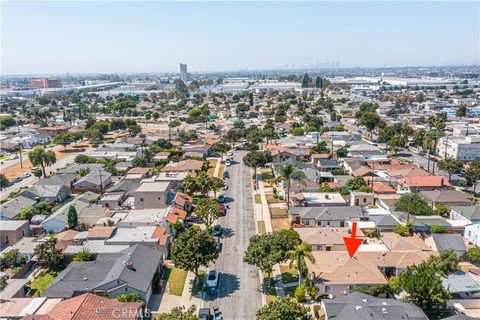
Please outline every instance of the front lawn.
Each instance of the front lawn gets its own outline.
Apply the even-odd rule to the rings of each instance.
[[[198,293],[202,291],[202,289],[204,282],[205,275],[205,271],[201,270],[199,270],[198,275],[193,281],[194,281],[191,294],[192,296],[196,296]]]
[[[288,212],[286,208],[280,207],[273,207],[271,208],[270,209],[271,213],[271,217],[272,219],[283,218],[287,218],[288,216]]]
[[[179,268],[173,267],[167,267],[164,274],[164,279],[168,281],[169,287],[169,293],[173,295],[181,296],[183,292],[184,287],[187,275],[187,271],[184,270]]]
[[[260,194],[256,194],[255,197],[255,203],[258,204],[262,204],[261,196]]]
[[[48,287],[55,277],[57,277],[59,273],[57,272],[51,271],[49,272],[43,273],[43,274],[39,276],[31,282],[30,287],[32,290],[32,296],[38,296],[36,297],[42,296],[47,287]]]

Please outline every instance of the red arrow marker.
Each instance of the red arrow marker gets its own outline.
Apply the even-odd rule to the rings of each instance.
[[[357,239],[356,236],[357,222],[353,222],[352,226],[351,237],[343,237],[345,245],[351,258],[353,257],[356,252],[363,241],[362,239]]]

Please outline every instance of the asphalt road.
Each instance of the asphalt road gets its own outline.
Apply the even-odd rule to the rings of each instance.
[[[242,158],[246,152],[236,152],[233,165],[226,169],[230,174],[231,178],[226,180],[230,190],[223,192],[230,207],[225,217],[221,217],[218,222],[224,229],[224,235],[222,239],[222,250],[215,264],[215,268],[220,274],[218,292],[217,296],[206,298],[205,306],[216,307],[222,312],[224,319],[255,319],[256,312],[261,306],[260,280],[258,269],[243,262],[243,255],[248,245],[249,239],[255,232],[255,225],[250,174],[250,169],[243,164]]]
[[[32,185],[39,180],[38,178],[32,175],[32,176],[12,185],[9,187],[2,190],[0,194],[0,200],[4,199],[12,192],[16,192],[22,187],[28,187]],[[51,166],[46,167],[47,176],[53,173],[58,169],[65,167],[68,164],[72,164],[75,158],[78,153],[67,156],[59,160]]]

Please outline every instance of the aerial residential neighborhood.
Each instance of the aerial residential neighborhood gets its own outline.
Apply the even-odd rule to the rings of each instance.
[[[310,3],[132,3],[78,3],[12,3],[1,3],[6,18],[0,93],[0,319],[31,320],[141,319],[178,320],[416,319],[480,319],[480,31],[469,26],[480,21],[478,2],[466,2],[459,5],[432,2],[428,8],[417,2],[383,4],[314,2]],[[358,45],[346,45],[355,56],[346,55],[323,38],[322,47],[315,43],[303,57],[286,47],[282,57],[269,54],[267,49],[279,41],[276,26],[285,32],[286,42],[309,36],[317,26],[294,16],[311,17],[315,10],[331,11],[325,31],[353,9],[371,17],[377,11],[397,22],[396,10],[412,18],[417,9],[431,25],[420,33],[436,32],[434,16],[450,17],[443,27],[466,30],[467,44],[445,32],[440,42],[457,46],[462,55],[439,49],[431,55],[428,42],[409,28],[394,27],[374,58]],[[14,47],[31,36],[17,20],[31,10],[41,32],[58,10],[58,25],[85,46],[100,45],[78,60],[78,44],[46,32],[44,37],[75,48],[68,54],[54,45],[50,57],[40,52],[34,64]],[[263,41],[249,37],[252,45],[267,51],[249,52],[244,37],[252,32],[251,25],[240,31],[233,9],[252,19],[251,24],[266,27]],[[294,37],[269,16],[268,9],[308,27]],[[157,40],[171,47],[145,46],[137,40],[168,24],[169,34],[160,33]],[[405,34],[423,50],[403,54],[391,38]],[[115,37],[107,40],[112,27],[122,34],[122,50],[118,50]],[[214,40],[226,34],[224,46],[196,36],[201,30]],[[339,27],[331,32],[357,42],[354,36]],[[103,36],[91,30],[108,16]],[[238,37],[238,52],[233,54],[230,37]],[[175,35],[186,41],[162,41]],[[119,22],[125,14],[136,23]],[[220,19],[213,35],[210,22]],[[164,18],[149,19],[155,11]],[[359,27],[352,21],[344,22],[351,28]],[[87,17],[87,25],[79,24],[80,18]],[[363,40],[376,47],[379,41]],[[159,55],[153,61],[149,49]],[[213,17],[206,7],[220,15]],[[37,41],[38,50],[47,47]],[[178,48],[190,47],[187,54]]]

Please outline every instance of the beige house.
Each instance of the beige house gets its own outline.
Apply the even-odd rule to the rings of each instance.
[[[345,227],[341,228],[328,228],[318,227],[316,228],[295,228],[294,230],[298,232],[301,240],[305,243],[308,243],[313,251],[347,251],[344,243],[343,237],[350,237],[349,228]],[[365,237],[362,231],[359,228],[357,231],[357,238],[363,238]]]
[[[143,209],[164,208],[168,206],[168,202],[171,190],[171,182],[145,182],[140,185],[134,192],[134,201],[135,209]]]
[[[366,207],[371,205],[374,204],[374,195],[371,193],[354,191],[350,193],[350,204],[351,206],[355,206]]]
[[[29,220],[0,220],[0,234],[1,240],[0,247],[6,246],[13,245],[23,238],[30,235]]]

